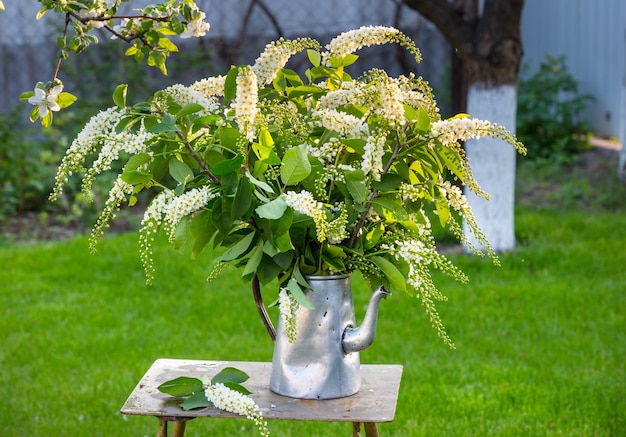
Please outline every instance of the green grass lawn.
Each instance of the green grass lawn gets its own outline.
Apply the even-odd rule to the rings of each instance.
[[[458,349],[448,350],[427,322],[419,302],[405,295],[394,295],[381,304],[378,336],[373,346],[360,354],[364,363],[402,363],[404,370],[395,422],[379,426],[383,436],[626,436],[626,213],[519,206],[516,226],[519,242],[517,251],[501,256],[502,267],[465,254],[452,256],[471,278],[469,285],[459,285],[442,276],[437,282],[450,300],[439,305],[441,315]],[[0,436],[154,436],[159,425],[155,418],[120,415],[119,409],[142,375],[157,357],[270,361],[273,347],[256,313],[249,286],[239,280],[237,271],[225,271],[216,282],[206,282],[208,268],[191,266],[188,260],[160,244],[155,257],[158,270],[153,286],[145,287],[135,234],[104,238],[98,256],[90,256],[86,237],[58,242],[0,247],[0,331],[2,335],[0,354]],[[186,436],[229,436],[255,434],[250,421],[218,419],[190,421]],[[271,433],[277,436],[309,436],[350,435],[349,424],[269,422]],[[357,317],[361,319],[368,296],[360,279],[354,279]]]

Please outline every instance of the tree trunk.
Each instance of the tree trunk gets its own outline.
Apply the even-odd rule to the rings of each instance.
[[[477,196],[468,190],[466,194],[478,224],[483,229],[488,240],[496,251],[512,250],[515,246],[514,219],[514,198],[516,151],[512,146],[498,139],[482,138],[480,139],[467,141],[465,147],[474,176],[479,184],[490,196],[489,201]],[[470,86],[468,93],[468,112],[475,118],[484,119],[510,128],[515,126],[517,90],[515,85],[501,85],[493,87],[486,87],[475,84]],[[473,245],[479,247],[476,240],[465,226],[465,233]]]
[[[520,25],[523,0],[404,0],[405,4],[415,10],[434,23],[446,38],[460,59],[468,83],[467,106],[466,111],[474,118],[490,120],[514,132],[515,125],[518,70],[522,55]],[[467,152],[474,174],[478,182],[491,197],[490,202],[466,192],[478,224],[484,231],[494,250],[499,251],[512,250],[515,245],[513,212],[514,208],[515,165],[516,152],[513,147],[500,140],[483,139],[466,143]],[[466,233],[471,243],[474,238]]]

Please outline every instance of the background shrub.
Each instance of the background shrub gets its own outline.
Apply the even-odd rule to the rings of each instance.
[[[538,71],[528,78],[520,80],[518,90],[517,127],[517,137],[524,143],[528,150],[527,159],[539,161],[547,160],[557,164],[569,162],[580,152],[590,148],[589,140],[591,135],[588,124],[581,116],[587,105],[594,98],[590,95],[579,93],[578,83],[567,69],[564,56],[556,57],[546,56]]]

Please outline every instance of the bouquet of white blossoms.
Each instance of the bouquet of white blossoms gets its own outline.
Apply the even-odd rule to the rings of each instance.
[[[203,79],[189,86],[175,85],[159,91],[147,102],[127,106],[125,85],[115,89],[114,106],[94,116],[72,143],[60,166],[52,199],[56,199],[72,173],[81,173],[84,193],[89,196],[94,178],[110,169],[116,159],[126,163],[111,188],[104,209],[92,232],[92,248],[123,202],[133,207],[140,192],[148,190],[151,196],[140,229],[140,253],[149,282],[153,276],[152,244],[156,231],[165,230],[173,243],[190,245],[194,256],[208,246],[219,250],[215,267],[231,264],[241,268],[243,277],[258,285],[277,279],[283,320],[294,320],[289,313],[308,302],[302,291],[306,286],[306,275],[347,274],[358,270],[373,286],[382,284],[391,291],[402,291],[418,297],[437,332],[452,347],[433,301],[445,299],[431,280],[430,269],[437,268],[464,282],[467,277],[437,251],[428,216],[435,218],[471,248],[459,221],[464,220],[485,253],[496,259],[475,219],[459,185],[465,185],[486,198],[474,179],[460,142],[483,136],[499,137],[524,153],[524,147],[504,128],[463,114],[442,120],[431,90],[422,78],[411,75],[392,78],[382,69],[372,69],[353,79],[344,69],[359,59],[354,53],[363,47],[390,43],[402,45],[418,62],[421,55],[410,38],[390,27],[365,27],[338,35],[323,49],[314,39],[279,40],[269,44],[253,65],[233,67],[226,75]],[[305,51],[312,66],[302,74],[285,67],[290,57]]]

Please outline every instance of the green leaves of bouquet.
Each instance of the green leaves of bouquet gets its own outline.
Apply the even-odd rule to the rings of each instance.
[[[302,305],[308,305],[301,292],[306,286],[306,275],[348,274],[358,271],[375,286],[382,284],[391,291],[404,291],[419,298],[442,339],[450,344],[433,302],[445,299],[431,280],[430,268],[439,269],[463,282],[468,278],[437,251],[430,222],[433,217],[471,248],[458,220],[462,218],[489,256],[496,257],[476,223],[460,184],[486,197],[474,179],[460,142],[483,136],[499,137],[523,152],[523,146],[504,128],[462,114],[443,121],[428,83],[414,75],[391,77],[383,70],[372,69],[353,79],[344,69],[360,59],[354,52],[365,46],[393,43],[401,45],[419,61],[419,52],[411,40],[396,29],[384,27],[365,27],[336,36],[322,51],[318,42],[307,38],[270,43],[253,65],[234,67],[226,75],[202,79],[189,86],[175,85],[156,93],[150,101],[127,106],[125,86],[118,87],[113,98],[118,107],[105,110],[92,119],[71,146],[60,167],[52,198],[57,198],[71,173],[83,174],[83,189],[87,195],[96,176],[111,169],[111,162],[124,157],[127,163],[111,190],[104,209],[93,231],[92,242],[97,240],[123,202],[134,205],[140,192],[150,190],[152,198],[145,212],[140,233],[141,256],[149,282],[153,276],[152,243],[156,231],[164,230],[177,248],[188,248],[193,258],[206,248],[219,251],[215,258],[214,273],[226,264],[241,268],[243,279],[267,284],[278,278],[280,289],[285,289]],[[302,75],[285,67],[292,55],[306,51],[311,67]],[[95,155],[90,168],[85,168],[85,157]]]

